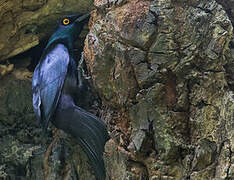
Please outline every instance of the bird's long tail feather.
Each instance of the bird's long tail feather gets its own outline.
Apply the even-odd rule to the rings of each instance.
[[[105,180],[105,167],[104,163],[103,158],[104,147],[106,142],[109,138],[107,130],[106,125],[103,121],[92,114],[87,112],[84,110],[76,106],[71,106],[64,109],[65,108],[58,107],[56,111],[56,116],[54,119],[53,124],[58,128],[63,130],[67,133],[70,134],[77,139],[78,142],[83,149],[87,155],[92,166],[94,170],[95,174],[97,180]]]

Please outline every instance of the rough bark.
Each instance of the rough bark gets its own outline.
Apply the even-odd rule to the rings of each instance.
[[[234,179],[234,127],[234,93],[234,56],[233,19],[233,1],[195,0],[188,1],[184,0],[94,0],[95,9],[89,24],[90,31],[85,39],[85,53],[88,69],[93,81],[93,85],[103,103],[101,107],[97,100],[96,105],[99,109],[99,115],[107,122],[111,137],[106,146],[104,155],[107,171],[107,179],[114,180],[137,179],[148,180],[175,179],[208,180]],[[30,60],[29,56],[9,62],[14,63],[14,67],[8,64],[0,65],[0,143],[0,178],[25,179],[78,179],[94,179],[91,168],[85,155],[72,137],[50,126],[48,137],[41,138],[41,131],[36,123],[31,104],[31,79],[32,73],[27,70]],[[63,13],[81,11],[76,9],[78,5],[71,7],[66,3],[69,10],[53,9],[55,1],[26,1],[34,4],[20,6],[20,8],[27,6],[26,10],[33,13],[35,27],[45,27],[40,25],[51,22]],[[0,38],[0,44],[4,45],[2,49],[0,45],[0,58],[4,59],[15,54],[12,45],[16,42],[15,38],[11,38],[8,43]],[[41,29],[39,39],[46,37],[51,33]],[[36,155],[31,153],[39,150],[44,145],[47,151]],[[30,48],[34,41],[25,38],[25,46]],[[45,9],[49,7],[46,15],[34,15]],[[19,35],[27,29],[25,24],[25,30],[15,29],[14,33]],[[18,7],[11,12],[23,12]],[[38,20],[39,17],[49,17],[44,19]],[[8,28],[5,24],[0,29]],[[27,19],[27,25],[32,20]],[[2,56],[2,51],[7,52]],[[10,5],[7,9],[13,9]]]
[[[233,62],[228,46],[232,36],[233,27],[223,7],[214,1],[199,0],[195,1],[172,1],[168,0],[146,1],[140,0],[107,2],[107,1],[94,1],[97,9],[93,14],[93,22],[90,28],[90,32],[87,37],[85,47],[88,66],[95,86],[99,93],[104,103],[112,112],[112,118],[110,124],[113,140],[106,146],[115,152],[106,155],[108,171],[110,179],[226,179],[233,178],[233,110],[234,106],[233,93],[226,78],[228,74],[224,68]],[[117,160],[118,156],[125,157]]]

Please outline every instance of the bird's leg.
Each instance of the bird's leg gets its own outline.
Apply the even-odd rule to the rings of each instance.
[[[83,64],[85,60],[84,59],[84,52],[82,51],[80,60],[78,66],[78,78],[81,79],[81,75],[84,79],[90,79],[91,77],[86,74],[83,68]]]
[[[83,86],[82,76],[82,72],[83,68],[82,70],[83,57],[83,53],[82,52],[81,57],[77,68],[78,78],[78,86],[79,88]]]

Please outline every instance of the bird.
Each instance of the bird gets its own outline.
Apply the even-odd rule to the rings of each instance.
[[[45,131],[48,127],[48,123],[51,122],[56,128],[61,129],[75,138],[86,154],[93,169],[97,180],[104,180],[106,176],[103,157],[104,147],[110,136],[109,136],[106,123],[95,115],[88,112],[82,108],[77,106],[75,100],[74,100],[78,93],[78,99],[82,100],[84,95],[85,87],[84,78],[80,68],[77,68],[74,58],[74,51],[73,42],[79,37],[84,25],[89,21],[90,13],[85,14],[71,15],[61,19],[57,28],[50,38],[33,73],[32,85],[33,97],[33,108],[38,122]]]

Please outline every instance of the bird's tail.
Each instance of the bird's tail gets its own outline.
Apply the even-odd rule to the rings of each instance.
[[[78,142],[83,149],[87,155],[90,162],[94,170],[95,174],[97,180],[105,180],[105,167],[103,157],[104,147],[106,142],[109,138],[106,125],[102,120],[90,113],[89,113],[82,109],[74,105],[67,108],[61,108],[59,105],[56,111],[56,116],[54,119],[53,124],[58,128],[63,130],[67,133],[70,134],[78,140]]]

